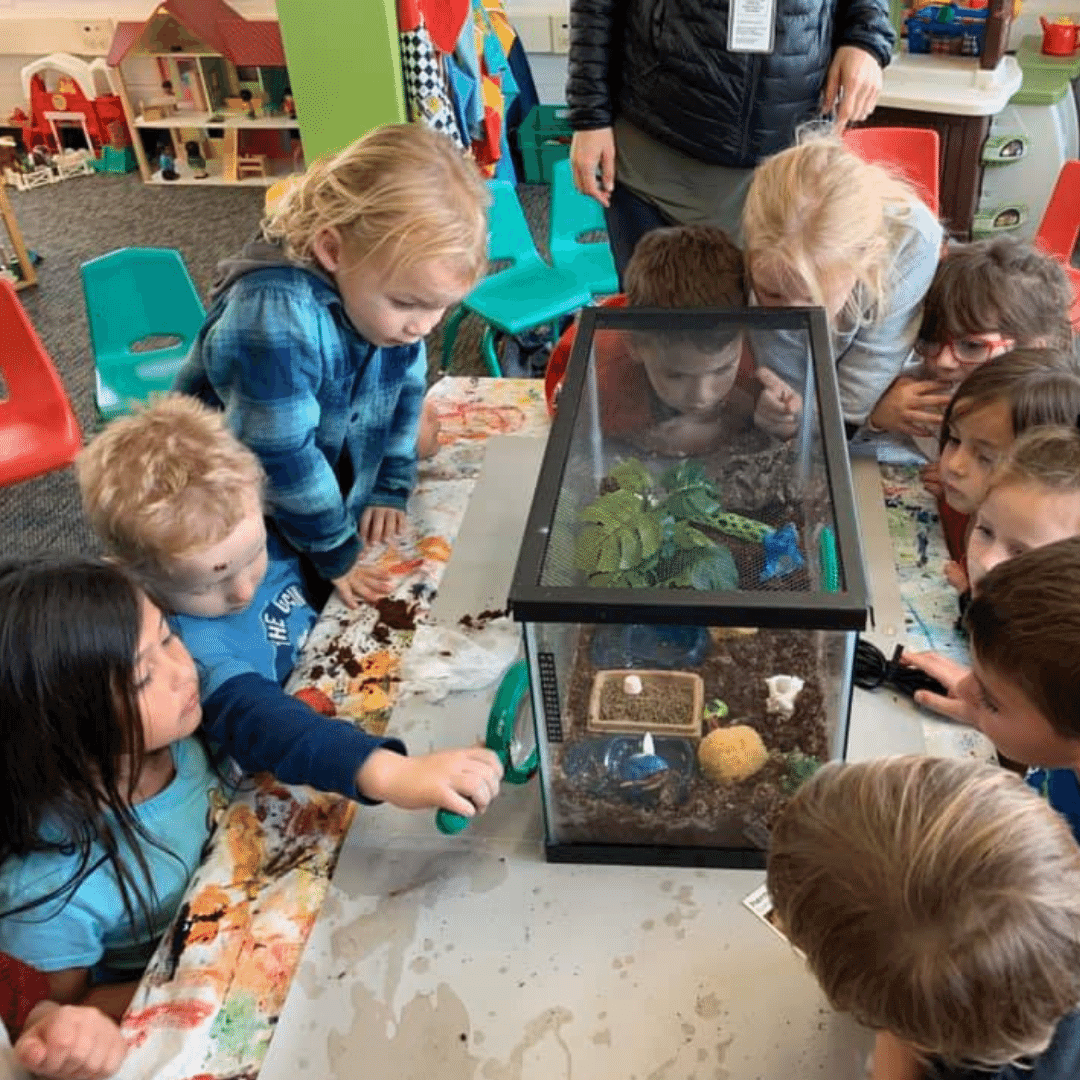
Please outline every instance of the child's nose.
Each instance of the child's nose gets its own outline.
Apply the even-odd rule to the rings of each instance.
[[[253,580],[246,577],[233,579],[228,590],[228,599],[230,603],[237,606],[246,605],[254,598],[255,588]]]

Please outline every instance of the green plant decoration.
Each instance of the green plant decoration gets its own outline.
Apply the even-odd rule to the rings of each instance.
[[[821,763],[817,757],[796,750],[783,754],[787,767],[787,772],[782,781],[782,787],[787,794],[791,794],[817,771],[821,767]]]
[[[730,591],[739,587],[738,571],[730,550],[695,527],[700,524],[718,531],[760,539],[760,531],[770,532],[767,526],[722,511],[714,486],[697,463],[687,462],[666,471],[657,483],[641,462],[631,458],[613,467],[606,480],[616,488],[605,492],[579,514],[583,526],[577,540],[575,566],[586,573],[591,586],[692,588],[704,591]]]

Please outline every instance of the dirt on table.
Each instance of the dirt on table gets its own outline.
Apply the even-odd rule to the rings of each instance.
[[[696,766],[697,738],[664,737],[662,724],[655,733],[657,755],[680,763],[681,775],[674,768],[651,779],[648,788],[610,782],[604,774],[605,744],[628,737],[586,731],[589,694],[597,671],[590,659],[592,627],[581,627],[562,718],[562,742],[549,744],[552,798],[549,808],[561,842],[719,848],[765,848],[772,823],[796,786],[809,757],[824,762],[829,756],[829,741],[824,693],[826,672],[822,650],[822,632],[769,629],[743,635],[711,630],[707,654],[695,671],[704,678],[706,714],[701,736],[719,727],[744,724],[757,729],[770,755],[764,766],[751,777],[736,783],[716,783],[704,777]],[[768,714],[766,677],[777,674],[797,675],[805,681],[791,717]],[[709,704],[719,699],[727,706],[726,716],[709,718]]]

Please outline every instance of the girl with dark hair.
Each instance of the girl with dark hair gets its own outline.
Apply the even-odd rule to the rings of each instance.
[[[223,784],[201,742],[192,737],[202,720],[195,664],[160,612],[121,569],[91,559],[42,559],[0,565],[0,949],[46,973],[52,999],[61,1004],[91,1005],[119,1019],[158,940],[175,913],[209,836],[214,802]]]

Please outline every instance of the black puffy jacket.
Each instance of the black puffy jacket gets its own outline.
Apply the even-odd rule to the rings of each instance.
[[[618,114],[664,144],[711,164],[746,168],[792,144],[796,126],[816,114],[827,70],[836,47],[854,45],[872,54],[883,67],[889,62],[894,39],[886,0],[777,0],[774,47],[770,54],[736,53],[727,51],[728,0],[571,0],[571,26],[567,96],[570,124],[576,131],[608,127]]]

